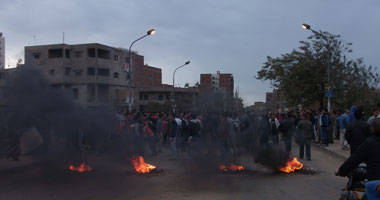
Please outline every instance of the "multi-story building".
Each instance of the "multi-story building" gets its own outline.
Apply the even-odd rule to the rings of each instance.
[[[32,65],[40,67],[54,86],[65,88],[71,91],[75,101],[87,107],[95,107],[99,105],[112,103],[116,106],[125,106],[130,91],[132,92],[132,96],[136,97],[133,90],[129,90],[129,75],[126,71],[130,59],[128,50],[108,46],[96,43],[89,44],[80,44],[76,45],[60,44],[33,46],[29,46],[25,47],[25,66]],[[137,86],[145,86],[149,87],[161,85],[161,69],[144,65],[144,57],[132,51],[132,69],[131,85],[133,88]]]
[[[3,37],[3,33],[0,32],[0,69],[5,69],[5,38]]]
[[[209,108],[216,112],[227,111],[234,111],[235,106],[234,95],[234,78],[232,74],[228,73],[220,73],[218,70],[216,74],[200,74],[200,96],[201,102],[205,104],[204,107]]]
[[[133,108],[139,111],[170,111],[167,105],[171,106],[170,99],[170,94],[172,90],[172,86],[162,84],[162,69],[144,64],[144,57],[136,52],[132,52],[131,85],[133,89],[129,88],[129,52],[125,49],[112,47],[96,43],[89,44],[79,44],[75,45],[61,44],[34,46],[29,46],[25,47],[25,66],[33,65],[41,68],[54,87],[60,87],[69,90],[72,94],[74,101],[86,107],[92,108],[105,104],[111,104],[117,107],[126,109],[128,100],[130,90],[134,99]],[[176,97],[178,108],[189,110],[194,104],[195,98],[199,93],[198,88],[176,88]]]
[[[172,87],[152,87],[150,88],[146,87],[138,88],[139,98],[137,102],[138,109],[141,111],[150,111],[154,112],[161,111],[169,112],[172,111],[172,103],[171,99]],[[176,109],[179,111],[190,111],[194,110],[195,104],[199,97],[199,87],[189,87],[187,88],[175,88],[175,93]]]
[[[223,73],[221,74],[218,70],[216,74],[201,74],[200,77],[200,92],[207,92],[219,90],[219,88],[221,88],[225,89],[227,95],[231,97],[233,97],[234,93],[234,78],[232,74],[228,73]]]

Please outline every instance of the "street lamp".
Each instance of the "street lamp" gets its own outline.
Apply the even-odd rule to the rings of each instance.
[[[328,82],[329,88],[328,86],[328,91],[332,90],[331,89],[330,82],[330,73],[331,55],[331,51],[330,42],[326,37],[326,36],[312,29],[310,25],[306,24],[302,24],[302,27],[307,30],[311,30],[314,34],[318,35],[323,38],[327,42],[328,56],[327,68]],[[330,110],[331,98],[331,94],[328,94],[327,97],[328,98],[327,107],[328,113]]]
[[[174,91],[175,85],[175,74],[177,70],[191,63],[189,62],[191,61],[186,61],[188,62],[184,62],[186,63],[176,68],[173,73],[173,82],[172,95],[171,93],[172,98],[170,99],[172,99],[172,103],[173,113],[175,113],[175,89]]]
[[[129,48],[128,54],[129,58],[128,75],[128,81],[129,91],[128,108],[129,112],[131,112],[132,104],[132,83],[131,85],[132,78],[131,74],[132,68],[132,64],[131,49],[133,45],[133,44],[142,39],[146,37],[146,36],[153,35],[155,33],[155,29],[150,29],[145,35],[137,39],[132,42]]]

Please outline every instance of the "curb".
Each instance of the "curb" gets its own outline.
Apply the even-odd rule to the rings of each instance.
[[[312,142],[312,146],[314,146],[314,147],[323,151],[335,157],[337,157],[343,160],[345,160],[349,157],[347,157],[334,151],[330,150],[326,148],[313,143]]]

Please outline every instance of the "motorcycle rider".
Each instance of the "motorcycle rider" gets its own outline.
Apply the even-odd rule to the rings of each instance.
[[[371,129],[372,134],[367,138],[365,140],[356,150],[336,171],[336,175],[342,176],[346,176],[353,170],[361,163],[366,163],[367,167],[367,178],[369,181],[376,180],[380,180],[380,122],[380,118],[376,118],[373,122]]]

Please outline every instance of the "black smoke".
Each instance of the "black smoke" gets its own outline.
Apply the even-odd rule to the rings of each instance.
[[[86,147],[102,151],[107,145],[114,129],[119,122],[112,107],[99,107],[96,109],[90,110],[74,103],[71,93],[65,87],[65,85],[53,85],[45,76],[43,71],[36,67],[23,65],[10,72],[5,85],[5,97],[6,109],[5,120],[8,125],[7,129],[8,137],[13,139],[13,145],[17,145],[21,136],[29,129],[33,128],[37,129],[43,139],[43,144],[34,152],[41,162],[50,169],[66,168],[70,163],[77,164],[82,162],[86,159],[81,150]]]

